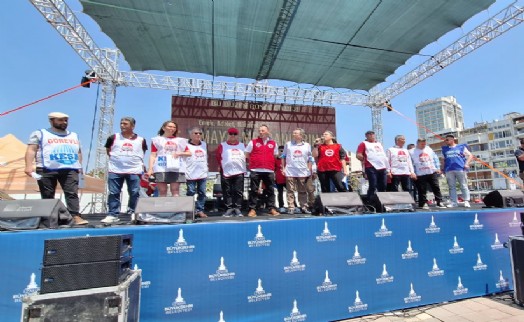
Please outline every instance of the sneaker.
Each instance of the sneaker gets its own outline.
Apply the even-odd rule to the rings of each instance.
[[[84,219],[78,215],[77,215],[73,217],[74,223],[76,225],[84,225],[88,224],[88,221]]]
[[[295,209],[293,208],[291,208],[284,211],[285,212],[280,211],[281,214],[285,214],[286,213],[290,215],[293,215],[295,213]]]
[[[130,209],[128,209],[126,213],[127,215],[132,216],[134,215],[134,210]]]
[[[436,203],[436,208],[440,208],[441,209],[446,208],[446,206],[439,202]]]
[[[456,203],[452,203],[454,202],[450,203],[446,206],[449,208],[459,207],[458,206],[458,204]]]
[[[278,210],[280,213],[286,213],[286,209],[282,207]]]
[[[236,208],[234,208],[235,215],[239,217],[243,217],[243,215],[240,209]]]
[[[223,214],[223,217],[230,217],[234,216],[235,209],[231,208],[230,209],[226,209],[228,210]]]
[[[207,218],[208,217],[207,214],[203,213],[205,212],[199,211],[201,212],[197,212],[195,215],[195,217],[203,218]]]
[[[471,208],[469,201],[464,201],[464,207],[467,208]]]
[[[269,211],[269,215],[272,216],[278,216],[281,214],[274,208],[273,208]]]
[[[114,216],[109,215],[107,216],[103,219],[100,221],[103,223],[109,224],[118,222],[119,221],[121,220],[119,218]]]
[[[429,207],[426,203],[422,206],[419,206],[416,208],[421,209],[428,210],[429,208]]]
[[[249,216],[247,217],[255,217],[257,216],[256,211],[255,209],[250,209],[247,215]]]
[[[294,211],[295,214],[300,214],[302,212],[300,208],[295,208]]]
[[[311,214],[311,211],[307,208],[302,208],[301,210],[302,214]]]

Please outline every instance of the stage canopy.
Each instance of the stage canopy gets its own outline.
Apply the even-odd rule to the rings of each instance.
[[[491,5],[495,0],[251,0],[81,0],[83,11],[94,19],[122,52],[133,70],[182,71],[220,76],[255,79],[276,79],[329,87],[367,90],[383,81],[408,59],[449,31],[460,26],[468,19]]]

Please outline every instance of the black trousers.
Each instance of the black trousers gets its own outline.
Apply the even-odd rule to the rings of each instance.
[[[244,174],[240,174],[228,177],[221,176],[221,185],[224,201],[227,209],[235,208],[240,209],[242,205],[243,194],[244,190]]]
[[[391,191],[399,191],[399,185],[401,186],[403,191],[408,192],[410,191],[409,187],[410,183],[410,176],[408,175],[393,175],[392,180],[393,189],[395,189]]]
[[[436,173],[426,175],[418,176],[415,182],[417,188],[418,194],[418,204],[421,208],[427,201],[427,189],[428,185],[429,185],[435,196],[436,201],[440,203],[442,200],[442,196],[438,181],[439,175]]]
[[[284,200],[283,196],[285,187],[286,189],[286,184],[276,184],[276,186],[278,194],[278,202],[279,208],[283,208],[284,206]]]
[[[274,191],[275,185],[275,176],[274,172],[258,172],[250,171],[250,181],[249,204],[249,209],[256,209],[259,197],[258,190],[261,182],[263,182],[265,191],[266,189],[268,194],[265,206],[269,209],[275,208],[275,195]]]
[[[53,170],[53,171],[38,167],[35,171],[43,177],[37,181],[42,199],[54,199],[57,183],[59,183],[64,193],[67,209],[72,216],[78,215],[80,211],[78,192],[78,186],[79,174],[78,170]]]
[[[343,183],[342,180],[344,178],[344,174],[339,171],[318,171],[317,173],[320,183],[322,192],[331,192],[330,182],[334,182],[333,183],[335,187],[338,192],[344,192],[348,191]],[[350,186],[349,191],[352,191]]]

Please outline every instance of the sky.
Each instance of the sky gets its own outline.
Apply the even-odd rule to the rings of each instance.
[[[405,134],[408,143],[416,141],[417,127],[411,120],[415,120],[415,105],[425,100],[454,95],[463,108],[466,128],[477,122],[500,119],[508,112],[524,112],[521,95],[524,91],[524,24],[521,24],[391,100],[392,106],[404,116],[391,112],[383,112],[384,146],[392,146],[394,135]],[[27,0],[11,1],[9,8],[0,12],[0,58],[3,75],[0,79],[0,114],[77,85],[88,67],[85,63]],[[98,116],[94,117],[97,100],[97,85],[92,85],[90,89],[78,88],[56,97],[0,117],[0,138],[10,133],[25,142],[33,130],[48,127],[47,114],[54,111],[60,111],[70,115],[69,129],[78,133],[82,142],[85,163],[84,168],[92,169],[96,153]],[[171,91],[121,87],[117,87],[114,121],[114,130],[119,132],[118,123],[122,116],[134,116],[137,120],[136,132],[149,139],[155,135],[162,123],[170,117]],[[371,128],[371,112],[368,107],[358,106],[336,105],[337,121],[337,139],[348,150],[355,151],[357,146],[364,138],[364,133]],[[422,54],[435,54],[514,1],[498,0],[494,5],[469,21],[463,26],[449,33],[422,50]],[[81,6],[77,0],[68,0],[69,4],[100,48],[114,48],[114,44],[89,17],[81,13]],[[428,58],[419,56],[411,59],[386,80],[391,82],[413,69]],[[120,70],[130,70],[125,61],[120,66]],[[176,76],[189,74],[170,73]]]

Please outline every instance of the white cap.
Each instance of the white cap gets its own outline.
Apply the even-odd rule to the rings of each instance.
[[[61,112],[51,112],[53,113],[49,113],[48,116],[49,119],[58,118],[69,118],[69,115],[66,114]]]

